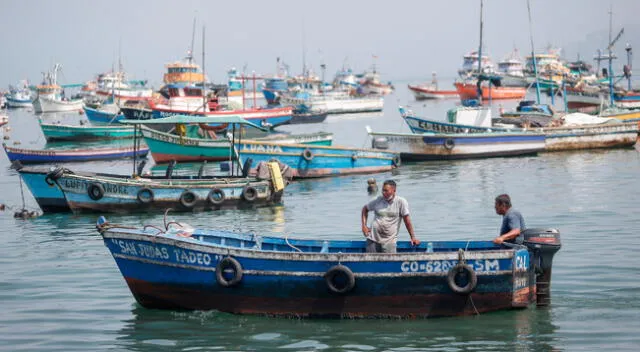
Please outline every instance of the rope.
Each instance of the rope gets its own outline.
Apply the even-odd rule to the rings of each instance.
[[[468,295],[470,301],[472,305],[477,316],[481,315],[480,314],[476,307],[474,303],[471,295]]]
[[[289,244],[288,238],[288,234],[285,234],[285,240],[286,244],[300,253],[304,252],[290,243]]]
[[[21,176],[18,176],[20,184],[20,188],[22,201],[22,208],[26,210],[25,200],[24,197],[23,184]]]

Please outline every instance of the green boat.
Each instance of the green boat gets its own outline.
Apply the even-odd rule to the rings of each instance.
[[[222,161],[231,159],[232,147],[231,138],[236,142],[241,139],[274,142],[286,144],[303,144],[321,146],[331,146],[333,138],[332,133],[322,132],[294,135],[282,133],[271,133],[257,137],[246,137],[252,134],[244,132],[244,128],[230,128],[236,126],[250,127],[260,130],[264,129],[241,118],[232,116],[223,118],[217,117],[187,116],[179,115],[161,119],[145,120],[124,120],[120,122],[139,125],[142,135],[156,163],[166,163],[174,160],[179,162]],[[157,124],[175,124],[177,129],[182,129],[182,134],[163,132],[145,126]],[[198,137],[193,137],[193,123],[203,128],[200,132]],[[229,133],[222,136],[213,132],[216,128],[220,129],[225,128]],[[191,128],[187,129],[187,124],[191,124]],[[218,127],[210,126],[215,123]]]
[[[126,125],[110,125],[104,126],[82,125],[50,124],[40,122],[40,126],[47,141],[78,141],[120,139],[134,138],[134,127]]]

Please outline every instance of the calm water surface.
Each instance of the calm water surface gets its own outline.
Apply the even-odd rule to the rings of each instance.
[[[169,214],[172,219],[198,226],[322,239],[360,239],[359,211],[368,198],[365,181],[372,176],[380,183],[391,177],[398,182],[398,193],[408,199],[417,236],[422,240],[489,239],[495,236],[501,219],[493,211],[493,198],[500,193],[511,193],[515,207],[524,213],[528,227],[553,227],[561,230],[563,246],[554,261],[551,308],[490,313],[469,317],[410,321],[394,320],[299,320],[233,315],[216,312],[179,312],[151,310],[138,306],[94,226],[97,215],[48,215],[25,221],[12,218],[13,211],[22,207],[21,184],[4,154],[0,157],[0,201],[11,208],[0,214],[0,350],[13,351],[132,351],[269,350],[296,351],[332,350],[349,351],[557,351],[639,350],[640,318],[640,224],[638,218],[640,155],[636,149],[545,154],[533,157],[406,164],[390,173],[342,177],[292,183],[286,190],[284,206],[250,211],[223,211],[197,214]],[[385,113],[330,117],[323,124],[292,126],[283,129],[300,132],[323,130],[333,132],[336,145],[369,146],[364,125],[379,131],[407,131],[396,110],[397,103],[412,102],[414,109],[434,118],[444,119],[444,113],[454,102],[414,103],[404,84],[398,84],[398,91],[386,98]],[[10,144],[19,139],[25,148],[44,147],[44,138],[31,111],[10,111]],[[130,161],[72,164],[71,169],[104,170],[131,173]],[[107,216],[111,222],[133,225],[162,223],[162,214]],[[81,115],[45,115],[45,120],[77,121]],[[26,208],[37,209],[37,205],[25,187]],[[404,228],[401,237],[409,238]]]

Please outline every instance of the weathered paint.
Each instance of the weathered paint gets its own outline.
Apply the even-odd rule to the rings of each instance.
[[[10,161],[18,160],[24,164],[46,163],[65,162],[87,161],[94,160],[108,160],[126,158],[130,158],[135,155],[138,157],[144,157],[148,154],[149,149],[145,147],[135,149],[131,147],[115,148],[79,149],[45,149],[37,150],[13,148],[3,144],[4,149]]]
[[[404,318],[466,315],[502,309],[523,308],[535,301],[535,275],[526,246],[509,249],[501,248],[487,241],[433,242],[434,252],[426,252],[427,243],[414,248],[407,242],[398,242],[398,254],[366,254],[364,241],[329,241],[290,239],[217,231],[196,230],[185,238],[175,233],[163,233],[156,229],[139,230],[116,227],[105,229],[102,235],[131,291],[138,302],[148,308],[219,310],[232,313],[314,317],[400,317]],[[453,293],[447,282],[448,271],[460,261],[461,255],[466,264],[473,268],[478,278],[477,285],[471,294]],[[330,292],[324,278],[326,270],[339,263],[347,267],[355,274],[355,285],[351,291],[341,294]],[[225,257],[232,257],[241,264],[243,275],[238,285],[231,287],[224,287],[216,282],[216,266]]]

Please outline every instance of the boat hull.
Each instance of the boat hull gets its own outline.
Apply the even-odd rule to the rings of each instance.
[[[48,171],[26,170],[21,169],[19,172],[22,179],[31,192],[39,206],[44,213],[49,213],[68,212],[71,210],[65,198],[64,193],[56,183],[47,179]]]
[[[166,163],[174,160],[180,162],[217,161],[229,160],[231,156],[231,144],[226,138],[217,140],[209,139],[191,138],[185,137],[181,138],[175,135],[145,128],[143,134],[145,141],[151,152],[152,157],[156,163]],[[332,142],[332,134],[317,133],[306,135],[294,135],[281,137],[272,140],[281,143],[287,144],[299,143],[314,145],[330,145]]]
[[[72,100],[66,101],[64,100],[50,99],[40,96],[33,101],[34,112],[39,113],[58,112],[81,111],[83,106],[83,100]]]
[[[6,102],[7,107],[12,108],[21,108],[32,107],[33,105],[32,100],[30,99],[19,99],[8,96],[9,97],[6,97],[7,101]]]
[[[275,127],[287,123],[292,117],[292,107],[283,107],[285,108],[262,109],[231,110],[229,111],[215,111],[206,113],[206,116],[210,117],[221,116],[219,117],[234,116],[239,116],[255,124],[263,126]],[[196,113],[192,111],[181,111],[154,107],[152,110],[152,118],[163,118],[178,115],[204,115],[201,113]]]
[[[19,161],[23,164],[50,163],[65,162],[76,162],[100,160],[108,160],[126,158],[130,158],[135,156],[141,158],[145,157],[148,153],[149,149],[145,147],[134,150],[134,148],[111,148],[89,149],[45,150],[47,149],[39,150],[21,149],[9,147],[3,144],[4,149],[10,161]]]
[[[411,90],[414,95],[416,100],[442,99],[458,98],[458,94],[456,90],[439,90],[434,87],[414,85],[408,85],[409,90]]]
[[[495,132],[493,133],[459,134],[408,134],[386,133],[372,133],[372,148],[379,148],[383,146],[385,150],[391,150],[399,152],[403,161],[446,160],[476,158],[535,155],[545,149],[545,138],[543,134],[527,133],[517,133]]]
[[[47,124],[41,123],[40,126],[43,133],[47,141],[55,141],[59,140],[64,141],[76,141],[122,139],[134,138],[134,128],[131,126],[117,126],[113,125],[109,126],[79,126],[55,124]]]
[[[492,87],[482,86],[482,100],[519,99],[523,99],[526,93],[526,88],[522,87],[502,87],[490,86]],[[458,82],[455,83],[456,89],[461,100],[466,100],[477,99],[478,93],[476,84],[462,83]]]
[[[624,124],[608,124],[567,127],[544,128],[545,140],[545,151],[563,151],[589,149],[622,148],[635,146],[638,135],[638,126],[635,124]]]
[[[89,121],[94,124],[100,125],[111,124],[120,120],[124,119],[124,114],[118,114],[99,110],[87,107],[84,107],[83,109],[86,116]]]
[[[267,143],[255,141],[247,141],[235,145],[242,160],[252,159],[254,163],[265,162],[275,158],[290,168],[291,178],[310,178],[356,174],[375,173],[389,171],[399,165],[399,156],[394,152],[389,152],[367,149],[346,148],[329,146],[315,146],[299,144],[293,144]]]
[[[125,280],[136,300],[146,308],[214,310],[239,314],[253,314],[298,317],[367,318],[421,318],[466,315],[504,309],[523,308],[536,301],[536,279],[528,250],[523,246],[509,250],[502,250],[488,242],[432,242],[433,247],[443,250],[430,253],[426,253],[426,244],[414,249],[406,242],[399,242],[399,254],[365,254],[365,241],[324,241],[273,240],[256,235],[222,235],[220,231],[210,231],[223,237],[213,245],[206,244],[207,231],[196,230],[185,237],[171,233],[154,235],[136,230],[119,230],[117,226],[102,233],[105,245],[111,252]],[[459,262],[460,255],[455,246],[468,249],[462,256],[477,278],[477,284],[472,292],[462,294],[454,292],[448,282],[448,275]],[[353,274],[355,284],[346,292],[337,293],[328,287],[326,275],[336,264],[349,269]],[[220,262],[230,258],[237,262],[242,275],[239,281],[229,286],[222,285],[217,278]],[[333,248],[333,242],[346,243],[344,248]],[[317,248],[307,248],[307,242],[316,242]],[[323,241],[327,246],[326,251],[320,249]]]

